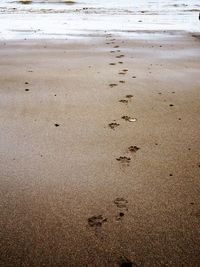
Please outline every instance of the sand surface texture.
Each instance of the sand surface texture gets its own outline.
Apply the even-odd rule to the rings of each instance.
[[[0,266],[50,267],[68,266],[109,267],[121,266],[152,267],[160,266],[177,267],[199,267],[200,253],[199,243],[200,215],[199,199],[200,153],[200,45],[199,38],[186,34],[165,32],[159,36],[146,33],[143,38],[125,39],[108,34],[104,36],[83,41],[12,41],[0,43],[0,229],[1,234],[0,249]]]

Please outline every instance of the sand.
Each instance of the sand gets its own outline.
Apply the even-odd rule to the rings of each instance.
[[[200,253],[199,241],[200,211],[199,205],[200,151],[199,135],[200,131],[200,47],[199,38],[185,33],[167,32],[156,34],[148,32],[132,39],[108,34],[91,39],[58,41],[32,40],[0,42],[0,189],[0,229],[1,235],[0,266],[28,266],[32,267],[49,266],[79,266],[102,267],[127,266],[150,267],[158,266],[183,267],[199,267]]]

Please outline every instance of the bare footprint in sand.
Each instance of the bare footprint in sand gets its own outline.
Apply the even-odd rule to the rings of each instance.
[[[124,119],[126,121],[131,122],[135,122],[138,120],[136,118],[132,118],[129,116],[125,115],[120,118]]]
[[[128,149],[130,152],[135,153],[140,149],[139,147],[135,146],[130,146]]]
[[[99,216],[93,216],[89,218],[88,219],[88,223],[90,227],[96,227],[94,228],[101,227],[103,223],[107,222],[107,218],[106,218],[101,215],[97,215]]]
[[[190,213],[190,215],[196,217],[198,219],[200,219],[200,208],[199,210],[193,211]]]
[[[123,99],[119,100],[120,103],[124,103],[127,104],[128,102],[128,100]]]
[[[127,73],[123,72],[120,72],[117,74],[121,75],[125,75]]]
[[[114,201],[114,203],[117,207],[119,210],[119,212],[117,216],[116,215],[116,220],[118,221],[122,220],[122,219],[125,215],[126,211],[128,211],[128,206],[127,208],[128,201],[124,198],[116,198]]]
[[[127,206],[128,202],[125,198],[121,198],[117,197],[114,201],[114,203],[118,208],[122,208],[127,209]]]
[[[109,84],[110,87],[113,88],[111,87],[116,87],[118,85],[116,84],[112,83],[114,84]]]
[[[129,157],[123,156],[119,156],[121,157],[116,158],[116,160],[123,164],[125,164],[129,165],[129,164],[131,160],[131,158]]]
[[[110,123],[108,125],[111,129],[116,130],[114,129],[120,125],[121,124],[114,122]]]
[[[119,262],[119,266],[122,267],[138,267],[138,265],[137,264],[132,262],[128,259],[126,257],[122,257]]]
[[[133,95],[126,95],[126,98],[130,98],[129,99],[133,98]]]

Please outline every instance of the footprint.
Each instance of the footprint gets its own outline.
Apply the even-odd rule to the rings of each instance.
[[[119,197],[115,199],[114,202],[114,203],[117,207],[118,208],[123,209],[127,209],[127,207],[128,201],[124,198],[119,198]]]
[[[200,208],[199,210],[193,211],[189,214],[197,218],[198,219],[200,219]]]
[[[119,72],[118,74],[123,75],[127,74],[124,72]]]
[[[132,78],[136,78],[136,76],[132,76]]]
[[[123,156],[119,156],[121,157],[115,159],[118,161],[119,161],[124,164],[129,164],[131,160],[131,158],[129,157]]]
[[[123,69],[123,72],[128,72],[128,69]]]
[[[121,58],[125,56],[123,55],[120,55],[116,56],[116,58]]]
[[[131,146],[127,149],[131,152],[132,152],[136,153],[140,148],[136,146]]]
[[[109,85],[111,88],[117,86],[117,84],[109,84]]]
[[[116,130],[114,129],[120,125],[121,124],[114,122],[110,123],[108,125],[111,129]]]
[[[129,116],[125,115],[121,117],[123,119],[129,122],[135,122],[138,120],[136,118],[132,118]]]
[[[138,267],[138,265],[137,264],[132,262],[128,259],[126,257],[122,257],[119,263],[119,266],[122,267]]]
[[[109,65],[116,65],[116,63],[109,63]]]
[[[120,80],[119,83],[125,83],[125,81],[124,80]]]
[[[29,91],[29,89],[25,89],[25,91]]]
[[[130,98],[129,99],[133,97],[133,95],[126,95],[126,98]]]
[[[118,44],[117,46],[114,46],[114,48],[119,48]]]
[[[88,223],[90,227],[96,227],[94,228],[98,227],[101,227],[103,223],[107,222],[107,218],[106,218],[101,215],[97,215],[99,216],[93,216],[89,218],[88,219]]]
[[[117,206],[118,210],[119,208],[120,210],[117,216],[116,215],[116,220],[118,221],[123,220],[121,219],[125,216],[125,212],[128,211],[128,206],[127,208],[128,201],[126,199],[122,198],[117,198],[114,200],[114,204]]]
[[[123,64],[123,62],[121,61],[117,62],[120,64]]]
[[[55,127],[59,127],[61,125],[56,123],[55,124],[54,123]]]
[[[119,102],[124,103],[126,103],[127,105],[128,101],[129,100],[122,99],[120,100],[119,101]]]

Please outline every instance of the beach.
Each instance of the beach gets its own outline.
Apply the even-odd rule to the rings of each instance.
[[[200,256],[199,236],[200,222],[199,195],[200,159],[199,155],[200,145],[199,135],[200,129],[200,92],[200,51],[199,34],[194,34],[183,31],[143,31],[134,32],[127,37],[109,31],[80,39],[23,39],[1,40],[0,45],[0,149],[1,188],[0,201],[1,216],[0,225],[1,240],[0,251],[0,266],[28,266],[32,267],[49,266],[71,266],[112,267],[116,266],[161,267],[199,267]]]

